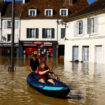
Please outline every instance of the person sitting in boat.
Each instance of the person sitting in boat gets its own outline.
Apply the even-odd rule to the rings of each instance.
[[[45,82],[47,81],[53,84],[54,86],[55,84],[55,83],[53,79],[49,78],[48,73],[51,72],[50,69],[45,69],[45,65],[46,67],[45,63],[41,63],[39,68],[38,69],[39,82],[43,83],[47,83]]]
[[[30,72],[33,74],[37,74],[37,70],[39,66],[39,61],[37,57],[37,55],[33,55],[32,59],[30,61]]]

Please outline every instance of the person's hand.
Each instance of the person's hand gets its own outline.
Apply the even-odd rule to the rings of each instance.
[[[50,69],[47,69],[49,70],[45,70],[48,72],[50,72]]]

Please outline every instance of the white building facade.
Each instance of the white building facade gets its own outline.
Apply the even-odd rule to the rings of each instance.
[[[65,42],[65,61],[75,61],[95,63],[100,63],[105,64],[105,11],[101,10],[100,11],[93,13],[94,12],[90,13],[84,15],[84,14],[77,16],[75,16],[70,19],[68,19],[69,21],[67,22],[66,29],[66,38],[67,40]]]

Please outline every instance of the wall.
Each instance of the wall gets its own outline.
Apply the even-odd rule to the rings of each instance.
[[[11,19],[9,18],[3,18],[2,21],[2,37],[6,38],[6,40],[1,39],[3,40],[1,41],[5,43],[9,43],[11,42],[7,42],[7,34],[11,34],[12,33],[12,29],[10,28],[6,28],[5,25],[5,21],[6,23],[9,19],[11,22]],[[14,42],[17,43],[19,42],[20,30],[20,20],[18,19],[14,20],[18,22],[18,26],[16,27],[15,28],[15,35]]]
[[[87,34],[85,31],[84,34],[85,35],[74,37],[74,34],[75,30],[74,25],[77,20],[75,21],[74,21],[67,23],[66,36],[68,39],[65,43],[65,60],[68,61],[72,61],[72,46],[79,46],[79,61],[82,61],[82,47],[85,46],[89,46],[89,62],[95,63],[94,62],[96,61],[95,56],[95,52],[96,54],[95,50],[95,46],[100,45],[102,45],[103,58],[102,60],[104,64],[105,60],[105,17],[104,19],[105,15],[105,14],[101,14],[97,15],[98,19],[97,26],[98,26],[97,31],[97,33],[93,34]],[[82,19],[83,21],[87,19],[85,18]],[[85,28],[86,30],[86,25],[84,26]]]
[[[29,19],[25,20],[26,19],[23,20],[22,18],[21,23],[21,35],[20,40],[25,41],[34,41],[32,40],[36,41],[40,41],[38,40],[43,41],[58,41],[59,44],[64,44],[64,39],[61,39],[61,28],[64,28],[65,26],[66,25],[62,25],[57,23],[57,19],[31,19],[27,20]],[[48,39],[42,38],[42,28],[55,28],[55,38],[54,39],[50,39],[46,38]],[[29,28],[39,28],[39,38],[35,39],[36,38],[26,38],[26,29]]]

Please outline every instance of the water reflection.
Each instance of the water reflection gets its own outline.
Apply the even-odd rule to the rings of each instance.
[[[30,58],[21,58],[15,59],[16,72],[12,73],[7,72],[8,65],[10,65],[10,58],[7,58],[3,57],[5,58],[0,58],[0,105],[43,105],[105,105],[104,99],[105,95],[105,65],[92,64],[84,63],[79,63],[63,62],[63,59],[57,59],[51,58],[47,59],[47,62],[49,66],[53,68],[56,73],[60,76],[61,80],[68,84],[72,89],[67,99],[61,99],[53,98],[45,96],[38,92],[27,84],[26,79],[27,75],[29,74],[29,70],[28,66],[29,64]]]

